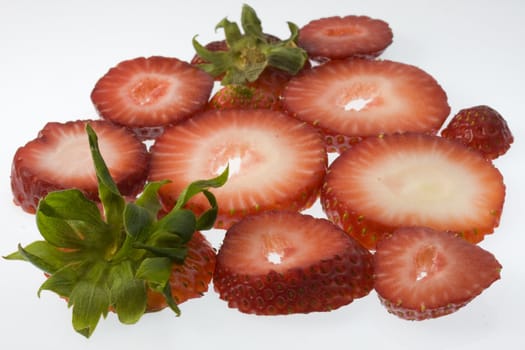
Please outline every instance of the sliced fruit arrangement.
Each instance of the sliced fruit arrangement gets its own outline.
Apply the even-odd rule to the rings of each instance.
[[[375,290],[388,311],[404,319],[417,320],[440,317],[456,311],[464,306],[500,278],[501,265],[492,254],[478,246],[467,242],[448,232],[442,232],[422,227],[400,228],[379,243],[374,257],[375,283]]]
[[[373,58],[378,56],[393,42],[393,34],[391,29],[387,22],[379,19],[374,19],[367,16],[362,16],[351,15],[343,17],[337,16],[329,17],[313,20],[300,28],[298,40],[298,45],[306,50],[311,59],[321,62],[332,59],[343,59],[351,57],[362,57]]]
[[[415,66],[386,60],[353,59],[332,61],[313,68],[291,79],[283,94],[283,105],[290,114],[319,128],[326,136],[327,150],[342,152],[359,140],[366,137],[405,132],[436,133],[440,128],[450,112],[446,93],[433,77]]]
[[[490,107],[485,105],[481,105],[463,109],[458,112],[441,132],[443,137],[459,141],[467,146],[480,152],[488,159],[495,159],[507,152],[513,142],[513,136],[504,118],[497,111]]]
[[[438,230],[455,232],[471,242],[479,242],[498,225],[505,197],[505,187],[501,173],[479,154],[458,143],[436,136],[420,134],[402,134],[366,139],[341,155],[330,165],[321,196],[321,204],[328,217],[368,248],[374,249],[377,242],[397,228],[407,226],[427,226]]]
[[[124,61],[112,68],[102,77],[97,82],[91,94],[92,101],[101,117],[108,120],[131,129],[144,139],[154,138],[161,134],[165,126],[178,122],[189,117],[205,107],[213,87],[213,78],[201,70],[187,63],[176,58],[156,56],[146,58],[141,57]]]
[[[159,193],[165,206],[169,208],[173,206],[182,190],[195,178],[208,178],[218,175],[229,163],[230,167],[230,176],[226,185],[213,191],[219,204],[219,212],[215,227],[226,228],[245,215],[271,209],[287,209],[299,211],[310,207],[317,198],[326,172],[327,158],[322,138],[315,128],[279,112],[262,109],[253,110],[229,109],[206,111],[165,130],[164,134],[157,139],[151,148],[151,163],[149,180],[156,181],[166,179],[172,181],[160,189]],[[204,196],[197,196],[189,203],[197,213],[206,203]]]
[[[268,211],[246,217],[228,230],[217,256],[217,263],[213,281],[214,287],[221,298],[227,301],[229,306],[243,312],[264,315],[303,313],[334,310],[368,294],[373,286],[373,257],[371,253],[329,221],[290,211]]]
[[[77,188],[52,192],[40,201],[36,215],[37,226],[43,238],[24,247],[19,245],[18,251],[11,254],[6,258],[28,261],[45,272],[48,277],[38,291],[49,290],[65,298],[72,309],[72,322],[75,330],[86,337],[91,336],[101,317],[105,317],[110,310],[116,312],[120,321],[127,324],[137,322],[145,312],[168,306],[179,315],[176,297],[181,302],[204,291],[208,287],[203,285],[212,280],[209,271],[214,263],[212,253],[200,234],[193,238],[195,232],[211,228],[216,217],[217,203],[208,188],[222,186],[227,179],[227,170],[214,179],[197,181],[188,185],[178,198],[177,205],[162,218],[158,218],[161,207],[156,194],[165,181],[149,183],[135,202],[127,202],[120,193],[101,155],[96,134],[88,123],[86,129],[89,136],[89,143],[98,182],[98,189],[103,209],[103,214],[96,203],[88,199]],[[183,207],[190,198],[198,193],[204,193],[209,202],[208,209],[198,216]]]
[[[135,196],[142,190],[148,173],[149,157],[146,146],[142,143],[129,131],[102,120],[92,121],[78,120],[64,123],[52,122],[46,124],[36,138],[17,150],[12,163],[11,184],[15,204],[20,205],[26,212],[35,213],[39,200],[49,192],[71,188],[79,189],[91,199],[98,199],[97,180],[84,127],[89,122],[99,135],[101,149],[107,163],[110,172],[121,193],[126,196]]]

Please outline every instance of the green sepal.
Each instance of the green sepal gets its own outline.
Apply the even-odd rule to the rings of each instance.
[[[38,291],[38,297],[41,293],[44,290],[52,291],[62,297],[69,297],[82,272],[82,263],[73,263],[75,264],[70,264],[63,267],[52,274],[46,279],[40,287]]]
[[[226,182],[228,178],[229,165],[221,174],[214,178],[206,180],[198,180],[192,183],[183,190],[179,196],[175,205],[174,210],[179,209],[186,205],[189,200],[194,196],[200,193],[209,188],[217,188],[223,186]]]
[[[90,265],[89,269],[87,269],[75,284],[72,289],[68,299],[68,306],[72,307],[72,323],[75,330],[86,337],[90,337],[97,325],[101,317],[106,317],[109,311],[111,297],[109,288],[107,284],[108,272],[108,264],[102,261]]]
[[[218,204],[214,195],[210,191],[206,190],[202,190],[202,192],[207,198],[210,205],[210,208],[202,213],[197,219],[195,230],[197,231],[206,230],[213,228],[215,222],[218,214]]]
[[[86,130],[88,137],[91,154],[96,172],[98,183],[99,198],[100,198],[104,211],[107,222],[115,231],[121,228],[122,224],[122,217],[125,204],[125,200],[121,194],[112,178],[105,162],[100,153],[97,136],[90,124],[86,124]]]
[[[166,180],[164,181],[157,181],[148,183],[139,197],[136,199],[135,204],[144,208],[149,211],[152,215],[157,216],[162,207],[162,206],[159,200],[158,193],[159,189],[164,185],[170,182]]]
[[[222,28],[224,30],[226,43],[231,47],[236,42],[242,38],[242,34],[237,24],[234,22],[229,21],[227,18],[222,19],[216,26],[215,28],[216,32],[217,30]]]
[[[151,227],[154,222],[155,218],[151,212],[147,209],[134,203],[131,202],[126,204],[124,211],[124,226],[126,233],[135,239],[139,239],[142,237],[147,236]]]
[[[241,25],[246,35],[249,36],[257,37],[262,39],[264,36],[262,27],[261,22],[253,8],[246,4],[244,4],[242,8],[241,17]]]
[[[153,257],[144,259],[138,268],[135,277],[146,281],[154,286],[160,286],[163,288],[168,281],[172,270],[172,260],[167,257]]]
[[[181,238],[181,243],[185,243],[189,241],[196,229],[197,220],[194,213],[190,210],[186,209],[179,209],[172,211],[158,221],[157,230],[175,234]]]
[[[69,190],[57,191],[49,193],[40,201],[36,215],[36,221],[38,229],[47,242],[57,247],[73,249],[77,249],[89,247],[99,248],[105,246],[111,238],[109,226],[102,220],[100,212],[95,203],[86,198],[81,191],[74,189]],[[90,232],[90,235],[85,235],[84,232]]]
[[[125,324],[133,324],[137,322],[146,311],[147,303],[147,297],[146,282],[135,277],[133,272],[134,270],[130,261],[125,261],[111,267],[109,279],[112,283],[110,287],[111,302],[120,321]]]
[[[137,249],[142,249],[154,254],[159,257],[167,258],[175,261],[179,263],[183,262],[187,255],[187,248],[182,246],[178,247],[160,247],[153,245],[149,245],[140,243],[136,243],[132,246]]]
[[[174,311],[177,316],[180,316],[181,313],[179,308],[171,293],[171,287],[169,283],[167,283],[164,287],[162,291],[162,295],[163,294],[168,305],[172,311]]]
[[[49,274],[54,273],[63,266],[72,262],[73,261],[82,259],[82,254],[75,251],[70,251],[68,252],[61,250],[45,241],[36,241],[23,248],[19,243],[18,247],[18,251],[12,253],[4,257],[5,259],[14,260],[23,260],[29,262],[41,270]]]

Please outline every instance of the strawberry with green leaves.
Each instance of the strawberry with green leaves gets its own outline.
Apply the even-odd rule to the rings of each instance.
[[[255,12],[249,5],[243,5],[241,19],[242,32],[237,23],[224,19],[217,24],[216,28],[223,28],[226,40],[213,42],[203,46],[194,37],[193,44],[197,55],[191,61],[220,81],[224,87],[212,98],[211,108],[221,109],[234,107],[243,108],[269,108],[274,109],[275,104],[279,104],[279,98],[284,86],[291,77],[299,72],[307,63],[307,55],[305,51],[297,46],[298,26],[288,21],[288,25],[291,33],[289,39],[283,40],[264,33],[260,21]]]
[[[152,291],[161,294],[166,305],[178,314],[180,313],[172,288],[171,277],[176,266],[182,264],[189,253],[188,245],[196,231],[212,228],[218,210],[215,198],[208,188],[222,186],[227,178],[227,169],[219,176],[213,179],[193,182],[182,191],[173,209],[162,218],[158,218],[161,207],[156,195],[166,181],[150,182],[135,202],[126,202],[116,186],[100,153],[96,134],[88,123],[86,127],[92,156],[95,167],[103,213],[96,204],[75,188],[52,192],[40,201],[36,215],[37,226],[44,239],[23,247],[19,246],[18,251],[5,258],[28,261],[45,272],[49,276],[39,289],[39,293],[44,290],[52,291],[65,298],[72,309],[72,322],[75,330],[86,337],[91,336],[101,317],[105,317],[110,310],[116,312],[120,321],[126,324],[136,323],[148,309],[148,296]],[[209,208],[198,216],[184,207],[189,199],[201,192],[208,200]]]

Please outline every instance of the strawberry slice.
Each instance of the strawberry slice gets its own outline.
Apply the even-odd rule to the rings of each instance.
[[[478,153],[459,143],[436,136],[420,134],[402,134],[366,139],[339,156],[330,166],[321,195],[321,203],[328,217],[368,248],[375,249],[376,242],[395,229],[404,226],[427,226],[439,230],[456,232],[472,243],[479,242],[498,225],[505,197],[505,187],[501,173]]]
[[[225,186],[212,190],[219,204],[219,212],[215,227],[226,228],[247,214],[270,209],[282,209],[301,210],[310,206],[317,198],[327,168],[327,157],[321,137],[315,128],[279,112],[263,109],[251,110],[228,109],[224,110],[210,110],[165,130],[164,134],[156,140],[151,149],[152,159],[149,180],[170,179],[171,183],[163,186],[159,192],[166,207],[171,207],[181,191],[194,178],[208,178],[220,173],[229,164],[229,177]],[[205,197],[201,195],[192,199],[189,203],[193,205],[195,211],[206,207]]]
[[[85,129],[89,122],[100,136],[101,151],[108,164],[109,170],[122,194],[128,196],[134,196],[142,190],[148,173],[149,155],[145,145],[138,140],[131,132],[106,121],[99,120],[95,121],[78,120],[64,123],[52,122],[47,124],[39,133],[38,137],[17,150],[14,156],[11,177],[11,185],[15,204],[21,206],[23,210],[29,213],[35,213],[39,200],[51,191],[73,188],[81,189],[90,199],[98,199],[97,181]]]
[[[367,16],[363,16],[350,15],[344,17],[336,16],[318,19],[311,21],[300,29],[298,41],[299,46],[306,50],[310,58],[319,61],[324,61],[328,59],[342,59],[355,56],[364,57],[377,57],[392,43],[393,37],[393,33],[387,22],[379,19],[374,19]]]
[[[91,94],[92,101],[102,117],[115,123],[131,128],[141,137],[145,139],[157,137],[162,131],[165,126],[187,118],[203,108],[207,102],[212,90],[214,81],[210,75],[190,64],[175,58],[156,56],[147,58],[141,57],[121,62],[115,67],[111,68],[96,84]]]
[[[201,297],[208,289],[216,264],[216,254],[214,249],[202,233],[196,231],[187,244],[188,253],[182,264],[178,263],[173,263],[172,272],[169,279],[169,283],[171,290],[171,294],[174,300],[178,305],[190,299]],[[168,304],[163,294],[149,289],[147,299],[147,309],[151,312],[160,310],[166,308]]]
[[[417,67],[397,62],[359,59],[332,61],[309,70],[291,79],[283,94],[283,104],[291,114],[320,128],[326,136],[328,151],[343,151],[364,137],[404,132],[436,133],[450,112],[446,94],[437,82],[428,74]]]
[[[230,228],[217,255],[217,263],[213,279],[214,288],[222,299],[228,302],[229,307],[236,308],[245,313],[252,313],[265,315],[299,313],[334,310],[368,294],[373,287],[373,259],[372,254],[326,219],[319,219],[291,211],[270,211],[246,217]]]
[[[404,319],[417,320],[440,317],[456,311],[471,301],[500,277],[501,265],[491,253],[476,245],[471,244],[447,232],[442,232],[423,227],[399,228],[392,235],[378,243],[374,257],[375,289],[381,301],[388,311]]]

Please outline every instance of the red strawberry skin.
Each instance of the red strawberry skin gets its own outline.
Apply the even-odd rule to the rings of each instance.
[[[393,34],[391,29],[385,21],[378,19],[374,19],[367,16],[359,16],[352,15],[343,17],[336,16],[318,19],[310,22],[301,28],[299,35],[298,42],[299,46],[305,49],[311,58],[318,61],[324,61],[328,59],[343,59],[351,57],[377,57],[393,42]]]
[[[477,243],[498,226],[505,198],[505,187],[501,173],[489,162],[475,152],[458,143],[436,136],[420,134],[404,134],[400,135],[387,135],[377,138],[368,138],[339,156],[329,167],[321,193],[321,205],[329,218],[369,249],[375,249],[376,243],[399,227],[408,226],[428,226],[439,230],[456,232],[472,243]]]
[[[479,152],[486,158],[492,160],[506,153],[509,149],[514,140],[512,133],[507,123],[501,114],[489,106],[483,105],[461,109],[452,119],[448,125],[442,130],[441,135],[446,138],[452,139],[462,143]]]
[[[204,108],[210,96],[214,81],[210,75],[192,65],[176,58],[157,56],[147,57],[140,57],[123,61],[111,69],[102,77],[97,82],[91,94],[92,101],[100,115],[104,118],[118,124],[131,128],[144,138],[152,138],[158,136],[165,126],[186,119]]]
[[[375,137],[379,135],[412,132],[434,134],[440,129],[450,112],[446,93],[434,78],[424,71],[414,66],[392,61],[382,60],[353,59],[332,61],[305,71],[290,80],[283,93],[283,104],[286,111],[293,116],[317,127],[325,136],[328,151],[342,152],[365,137]]]
[[[201,297],[208,290],[216,264],[216,253],[214,249],[203,234],[199,232],[195,232],[187,245],[188,253],[183,264],[174,264],[171,276],[169,281],[171,289],[171,293],[176,303],[180,304],[190,299]],[[155,291],[149,290],[147,308],[150,311],[158,311],[168,306],[163,295]]]
[[[183,123],[175,125],[166,130],[164,134],[156,140],[151,149],[152,158],[149,179],[156,180],[168,179],[172,181],[160,189],[159,194],[167,210],[173,206],[183,188],[192,181],[216,176],[230,163],[229,178],[223,187],[211,190],[217,198],[219,210],[215,226],[219,228],[226,228],[246,215],[272,209],[281,209],[299,211],[310,207],[318,197],[326,173],[327,157],[322,138],[315,128],[279,112],[263,109],[246,110],[236,109],[210,110],[197,115]],[[207,209],[208,205],[203,195],[190,199],[189,205],[197,212]]]
[[[238,309],[242,312],[263,315],[269,315],[328,311],[336,309],[368,294],[373,286],[372,255],[365,249],[329,221],[294,212],[284,211],[270,211],[246,217],[228,230],[217,256],[217,263],[213,281],[215,290],[219,293],[220,298],[228,302],[229,307]],[[280,262],[276,263],[269,260],[272,253],[280,256]]]
[[[11,185],[15,204],[21,206],[23,210],[29,213],[35,213],[39,200],[51,191],[73,188],[81,189],[90,199],[98,200],[98,190],[94,167],[92,163],[85,126],[88,121],[98,135],[102,154],[108,165],[109,170],[123,196],[134,196],[142,190],[148,173],[150,157],[145,145],[138,140],[132,132],[103,120],[90,121],[79,120],[63,123],[51,122],[46,124],[35,139],[18,149],[14,156],[11,173]]]
[[[381,301],[388,311],[404,319],[413,320],[421,320],[439,317],[452,313],[466,305],[494,282],[500,278],[501,265],[492,254],[478,246],[467,242],[451,233],[437,231],[423,227],[406,227],[397,230],[387,238],[378,243],[374,259],[375,281],[374,287]]]
[[[214,94],[208,104],[208,109],[231,109],[235,108],[246,109],[259,109],[282,110],[282,106],[280,100],[279,95],[273,93],[268,90],[244,85],[228,85],[223,87]]]

